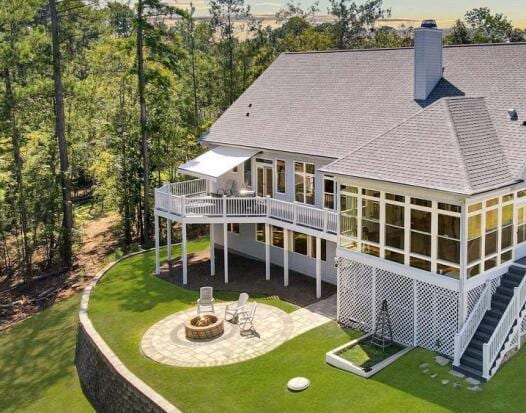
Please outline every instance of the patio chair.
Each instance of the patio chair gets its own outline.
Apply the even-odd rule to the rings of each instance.
[[[234,322],[238,317],[239,313],[243,311],[246,304],[248,300],[249,296],[247,293],[241,293],[237,301],[228,305],[225,310],[225,315],[224,317],[225,321],[229,321]]]
[[[199,314],[202,312],[210,312],[214,313],[214,304],[213,291],[213,287],[200,287],[200,296],[197,302],[197,313]]]
[[[238,319],[239,330],[241,334],[254,330],[254,325],[253,323],[257,307],[254,301],[250,310],[243,311],[239,312]]]

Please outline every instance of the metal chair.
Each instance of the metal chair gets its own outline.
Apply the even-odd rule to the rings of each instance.
[[[210,312],[214,313],[215,312],[214,308],[213,287],[200,287],[200,296],[197,302],[197,313],[199,314],[202,312]],[[208,308],[211,311],[207,311]]]
[[[249,296],[247,293],[241,293],[237,301],[226,306],[224,319],[227,321],[235,322],[239,314],[239,313],[243,311],[246,304],[248,302]]]
[[[238,316],[238,320],[239,330],[241,334],[254,330],[254,325],[253,323],[255,316],[257,306],[255,302],[254,302],[251,307],[250,311],[243,311],[239,312]]]

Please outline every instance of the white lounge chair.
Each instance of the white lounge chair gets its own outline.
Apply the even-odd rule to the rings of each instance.
[[[247,293],[241,293],[237,301],[228,305],[225,310],[225,318],[224,316],[225,321],[229,321],[234,322],[237,318],[239,313],[244,310],[244,308],[248,300],[249,296]]]
[[[239,330],[241,334],[250,331],[254,330],[254,325],[253,323],[257,307],[254,301],[250,310],[243,311],[239,312],[238,319]]]
[[[197,302],[197,313],[199,314],[202,312],[210,312],[214,313],[214,304],[213,291],[213,287],[200,287],[200,296]],[[211,311],[207,311],[207,309],[210,310]]]

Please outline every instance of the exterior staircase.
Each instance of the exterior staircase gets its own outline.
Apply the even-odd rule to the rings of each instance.
[[[516,292],[515,288],[519,286],[526,273],[526,267],[512,265],[506,274],[502,276],[500,285],[491,297],[491,302],[490,309],[486,311],[468,346],[460,359],[460,364],[454,368],[466,375],[479,379],[483,379],[483,350],[484,344],[489,342],[491,338]],[[500,350],[501,353],[512,337],[512,333],[517,327],[517,319],[513,325],[504,344]],[[490,367],[490,372],[494,366],[495,361]],[[497,359],[502,355],[499,354]]]

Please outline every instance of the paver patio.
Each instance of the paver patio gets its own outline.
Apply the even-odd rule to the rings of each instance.
[[[154,325],[146,332],[141,341],[141,351],[149,358],[163,364],[182,367],[205,367],[231,364],[247,360],[269,352],[291,338],[331,321],[331,317],[323,314],[319,309],[324,309],[325,314],[330,314],[336,298],[331,298],[320,301],[312,311],[307,308],[302,308],[289,314],[273,306],[258,303],[253,332],[241,334],[237,325],[224,321],[224,333],[216,339],[200,342],[188,340],[185,336],[184,322],[197,314],[195,308],[173,314],[165,318]],[[227,303],[216,305],[216,315],[223,317]]]

